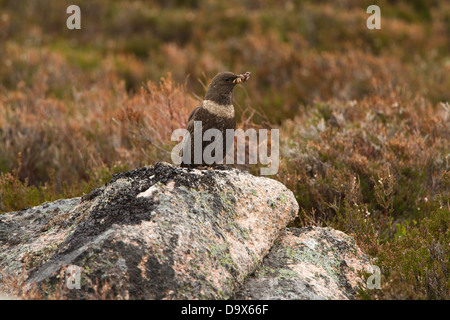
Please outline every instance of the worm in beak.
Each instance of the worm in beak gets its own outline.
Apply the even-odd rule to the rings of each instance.
[[[247,72],[243,74],[240,74],[237,78],[233,80],[233,83],[238,84],[248,81],[248,80],[250,77],[250,72]]]

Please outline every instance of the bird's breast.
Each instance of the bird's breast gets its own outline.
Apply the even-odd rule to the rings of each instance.
[[[210,100],[204,100],[202,103],[203,108],[211,114],[218,117],[223,118],[227,118],[231,119],[235,117],[235,112],[233,104],[226,105],[222,105]]]

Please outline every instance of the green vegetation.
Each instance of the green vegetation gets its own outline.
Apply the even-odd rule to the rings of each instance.
[[[197,106],[209,79],[218,71],[253,72],[250,81],[234,91],[240,127],[270,126],[280,128],[281,156],[280,169],[276,177],[293,191],[301,208],[295,226],[314,224],[336,228],[354,236],[358,244],[382,270],[381,290],[361,290],[361,299],[449,299],[450,286],[449,273],[449,201],[450,179],[449,161],[450,77],[450,4],[446,1],[377,1],[382,13],[381,30],[367,30],[365,10],[373,1],[258,1],[122,1],[90,0],[78,1],[82,16],[82,30],[67,30],[66,2],[46,0],[21,2],[0,0],[0,212],[13,211],[54,199],[79,196],[108,181],[114,173],[161,161],[170,161],[171,131],[185,126],[190,111]]]

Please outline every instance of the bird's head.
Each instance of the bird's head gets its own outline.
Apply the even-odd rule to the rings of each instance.
[[[208,88],[205,98],[207,100],[211,100],[221,104],[227,105],[231,104],[231,96],[233,88],[238,84],[244,82],[248,80],[250,76],[250,71],[243,74],[235,74],[231,72],[221,72],[216,75],[212,80]]]

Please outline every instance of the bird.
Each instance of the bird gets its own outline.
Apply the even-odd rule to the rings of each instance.
[[[235,112],[232,100],[232,93],[235,86],[246,81],[250,78],[250,72],[246,72],[242,74],[236,74],[228,71],[218,73],[211,81],[203,101],[200,106],[193,110],[188,119],[187,126],[187,133],[190,137],[190,145],[185,143],[180,153],[182,158],[181,167],[193,168],[212,167],[218,163],[206,163],[203,154],[205,148],[215,140],[207,141],[202,141],[201,149],[202,153],[202,159],[201,163],[195,163],[194,155],[194,134],[195,122],[198,124],[201,120],[201,138],[207,129],[216,129],[221,133],[223,141],[222,150],[222,158],[219,163],[226,157],[227,151],[225,139],[227,129],[236,129],[236,123]],[[215,150],[210,155],[215,156]],[[190,155],[188,151],[190,147]]]

